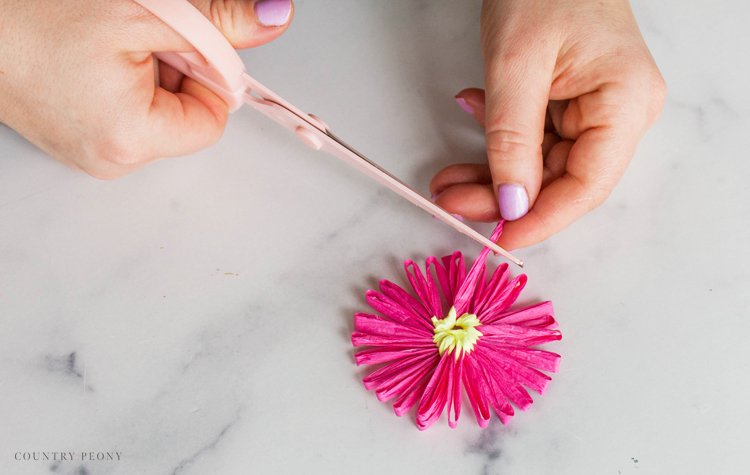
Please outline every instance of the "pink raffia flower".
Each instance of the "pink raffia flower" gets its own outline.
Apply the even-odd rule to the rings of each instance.
[[[393,407],[399,417],[417,405],[416,424],[421,431],[434,424],[447,406],[449,427],[456,427],[461,411],[462,386],[481,428],[489,425],[491,407],[505,425],[515,413],[511,403],[523,411],[534,402],[525,387],[542,394],[551,378],[541,371],[557,372],[560,358],[558,354],[535,348],[539,344],[561,339],[550,301],[519,309],[509,309],[519,295],[527,280],[523,274],[512,279],[507,264],[500,265],[490,278],[486,280],[486,260],[490,251],[485,247],[467,273],[462,253],[456,252],[439,260],[433,256],[426,258],[425,275],[411,259],[403,263],[415,296],[388,280],[380,281],[380,291],[367,291],[367,303],[380,314],[355,313],[355,330],[351,336],[354,347],[365,346],[355,356],[357,365],[383,365],[364,378],[364,387],[375,392],[378,399],[385,402],[396,397]],[[490,237],[495,242],[502,232],[502,221]]]

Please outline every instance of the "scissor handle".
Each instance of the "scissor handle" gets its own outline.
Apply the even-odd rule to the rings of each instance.
[[[158,59],[178,70],[182,73],[197,80],[220,96],[227,102],[230,112],[238,109],[243,103],[243,95],[246,89],[245,78],[245,66],[236,51],[219,30],[196,8],[186,0],[134,0],[174,30],[195,48],[196,52],[160,52],[155,54]]]

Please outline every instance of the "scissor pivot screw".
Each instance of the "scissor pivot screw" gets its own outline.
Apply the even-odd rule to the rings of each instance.
[[[298,126],[295,131],[299,139],[305,144],[311,148],[315,150],[319,150],[322,148],[323,144],[320,138],[312,131],[307,129],[303,126]]]

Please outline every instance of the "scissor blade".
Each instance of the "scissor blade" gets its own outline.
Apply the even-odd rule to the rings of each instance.
[[[393,191],[405,199],[497,254],[501,255],[523,268],[523,262],[495,243],[412,189],[407,185],[338,137],[321,121],[316,117],[302,113],[298,109],[271,92],[266,90],[265,97],[259,97],[249,92],[245,94],[245,100],[249,105],[283,126],[297,133],[303,132],[306,138],[311,139],[307,132],[314,133],[316,142],[314,149],[323,150],[343,160],[360,171]],[[310,145],[314,143],[305,141]]]
[[[463,234],[491,250],[495,253],[503,256],[520,267],[523,267],[523,262],[504,249],[458,219],[431,201],[415,191],[396,177],[369,159],[330,131],[326,129],[325,134],[346,150],[360,159],[360,163],[358,167],[368,175],[410,202],[444,222]]]

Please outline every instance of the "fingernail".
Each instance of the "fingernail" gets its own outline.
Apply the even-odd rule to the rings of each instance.
[[[291,0],[258,0],[255,5],[255,11],[259,22],[266,26],[280,26],[284,25],[288,22],[291,12],[292,7]]]
[[[511,221],[516,220],[527,214],[529,206],[529,202],[528,195],[524,187],[519,184],[508,183],[498,186],[498,198],[500,214],[503,219]]]
[[[467,113],[471,115],[473,115],[473,109],[468,103],[466,100],[460,97],[456,97],[455,99],[458,104],[461,108],[463,110]]]

